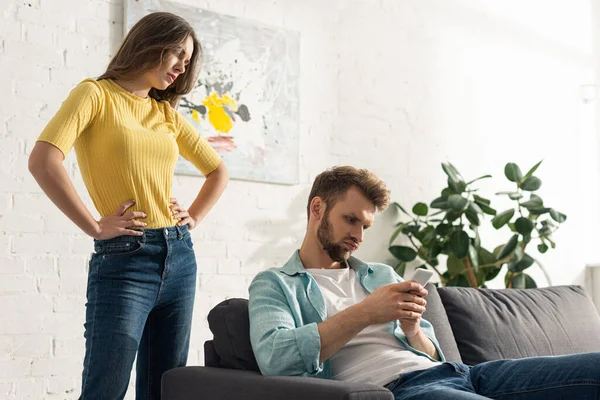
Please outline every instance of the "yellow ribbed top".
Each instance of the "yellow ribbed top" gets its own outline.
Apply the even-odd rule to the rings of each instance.
[[[144,220],[149,228],[161,228],[175,225],[169,206],[174,168],[179,154],[192,163],[205,175],[216,169],[221,161],[219,156],[188,121],[165,101],[157,101],[149,97],[141,98],[127,91],[110,79],[96,80],[86,79],[74,88],[37,140],[53,144],[66,155],[74,145],[83,180],[98,212],[103,217],[114,213],[124,201],[136,199],[136,204],[127,211],[143,211],[149,216]]]

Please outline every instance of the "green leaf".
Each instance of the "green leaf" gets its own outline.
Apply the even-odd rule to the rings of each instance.
[[[523,196],[521,193],[510,193],[508,195],[511,200],[518,200],[524,197]]]
[[[503,258],[507,257],[510,253],[514,251],[518,243],[518,235],[513,235],[509,240],[504,246],[500,252],[497,257],[497,260],[503,259]]]
[[[542,185],[542,181],[538,178],[534,176],[530,176],[530,177],[523,181],[520,186],[522,190],[530,191],[534,191],[539,189]]]
[[[502,267],[499,267],[495,268],[486,268],[487,272],[485,277],[486,281],[488,281],[494,279],[499,273],[502,269]]]
[[[480,224],[480,220],[477,214],[468,209],[465,211],[465,215],[467,219],[471,224],[472,227],[478,227]]]
[[[447,169],[457,178],[457,181],[461,181],[464,182],[464,180],[461,175],[459,171],[449,162],[445,164]],[[444,168],[444,163],[443,166]]]
[[[403,233],[407,235],[412,234],[414,235],[415,234],[419,231],[420,227],[420,225],[418,224],[408,224],[407,227],[406,225],[402,231],[402,233]]]
[[[411,216],[399,203],[395,202],[393,202],[392,205],[396,206],[398,208],[404,213],[409,216]]]
[[[448,272],[452,275],[460,274],[464,271],[465,267],[464,263],[459,259],[452,253],[448,256],[447,262],[447,266]]]
[[[541,208],[543,207],[543,203],[542,199],[538,196],[533,197],[533,193],[530,199],[519,204],[524,207],[528,209],[532,209]]]
[[[525,236],[530,234],[534,227],[534,225],[532,221],[527,218],[521,217],[519,217],[515,222],[515,227],[516,231]]]
[[[544,226],[555,227],[559,226],[555,224],[551,219],[549,219],[541,221],[541,224]]]
[[[567,218],[567,216],[551,208],[549,211],[551,218],[555,220],[556,222],[561,223],[565,222]]]
[[[543,206],[543,202],[542,198],[534,193],[531,193],[530,196],[530,200],[538,201],[542,203]]]
[[[446,198],[452,194],[454,194],[454,193],[451,189],[447,187],[448,188],[444,188],[441,192],[441,197],[446,197]]]
[[[495,229],[499,229],[507,223],[508,223],[513,216],[515,212],[515,210],[513,209],[509,209],[497,215],[493,218],[491,222]]]
[[[527,179],[533,175],[533,174],[538,168],[542,162],[544,160],[541,160],[525,174],[524,179]]]
[[[514,272],[520,272],[528,268],[534,263],[534,259],[530,256],[528,254],[524,254],[521,260],[519,261],[513,266],[511,268],[510,264],[508,269]]]
[[[531,208],[533,209],[528,209],[530,213],[530,214],[537,215],[541,215],[550,211],[550,208]]]
[[[468,200],[460,195],[458,194],[454,194],[448,197],[448,204],[453,210],[457,211],[461,211],[467,206]]]
[[[464,192],[466,188],[466,184],[463,182],[455,182],[448,178],[448,185],[454,194],[460,194]]]
[[[537,246],[539,252],[543,254],[544,253],[548,250],[548,246],[544,243],[542,243]]]
[[[397,274],[401,277],[403,277],[405,273],[405,271],[407,264],[406,262],[400,262],[394,269]]]
[[[436,235],[436,231],[434,227],[432,226],[426,226],[424,229],[416,233],[415,236],[422,243],[426,245],[428,245],[431,241],[435,239]]]
[[[468,254],[470,239],[467,233],[463,231],[459,231],[452,234],[450,241],[451,242],[452,250],[456,256],[460,259],[464,258]]]
[[[432,208],[439,209],[445,209],[449,208],[448,201],[448,197],[444,196],[443,196],[433,200],[430,204],[431,209]]]
[[[461,215],[462,214],[453,210],[449,210],[446,214],[446,216],[445,217],[448,222],[452,222],[458,219]]]
[[[479,204],[483,203],[484,204],[489,206],[491,203],[491,201],[478,195],[474,195],[474,200]]]
[[[524,273],[520,273],[520,274],[514,276],[512,280],[512,288],[517,289],[519,289],[536,288],[537,286],[534,280],[528,275]]]
[[[472,269],[473,267],[474,272],[477,272],[479,268],[479,261],[477,249],[472,245],[469,245],[468,252],[469,259],[471,263]]]
[[[507,163],[504,170],[505,175],[508,179],[509,180],[513,182],[518,182],[523,178],[522,173],[518,165],[514,163]]]
[[[453,182],[453,183],[457,184],[464,181],[456,169],[449,163],[442,163],[442,168],[448,177],[449,181]]]
[[[409,225],[408,223],[400,223],[392,234],[390,238],[388,246],[392,246],[390,245],[394,242],[398,235],[402,232],[405,227]]]
[[[417,253],[412,247],[402,246],[397,245],[395,246],[389,246],[389,250],[395,257],[401,261],[408,262],[412,261],[417,257]]]
[[[481,176],[468,182],[467,181],[467,185],[471,184],[477,181],[483,179],[490,178],[493,176],[489,175],[484,175],[482,176]]]
[[[464,275],[456,275],[448,280],[446,283],[446,286],[463,287],[470,287],[468,280]]]
[[[483,212],[480,206],[475,202],[469,201],[468,208],[468,210],[470,210],[475,213],[483,215]]]
[[[444,223],[440,224],[436,227],[436,232],[441,236],[445,236],[449,233],[451,225]]]
[[[419,202],[414,205],[412,210],[415,215],[422,216],[427,216],[428,212],[428,207],[425,203]]]
[[[496,210],[483,203],[476,201],[477,204],[481,209],[484,213],[490,215],[495,216],[497,212],[496,211]]]
[[[491,264],[495,263],[496,260],[492,253],[485,249],[485,248],[481,247],[478,252],[478,257],[480,265],[484,265]]]

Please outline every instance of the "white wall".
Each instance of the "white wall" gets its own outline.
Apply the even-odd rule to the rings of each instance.
[[[247,295],[247,285],[257,271],[282,264],[300,243],[305,225],[305,202],[312,179],[327,166],[347,163],[371,169],[389,182],[395,200],[410,207],[417,201],[431,201],[445,182],[440,163],[449,159],[470,179],[488,172],[496,176],[482,187],[490,194],[504,184],[503,165],[512,160],[525,169],[544,158],[539,174],[544,183],[541,193],[547,202],[570,217],[555,237],[559,248],[539,258],[550,271],[554,284],[582,283],[584,264],[600,260],[594,237],[598,216],[598,147],[595,120],[597,102],[582,102],[581,85],[596,84],[589,0],[540,0],[489,2],[481,0],[380,0],[326,1],[264,0],[188,0],[190,4],[301,32],[301,184],[295,187],[232,181],[218,206],[194,233],[200,271],[190,364],[203,364],[202,343],[211,336],[206,323],[207,312],[222,299]],[[71,88],[84,77],[100,75],[122,38],[123,0],[0,0],[0,209],[0,398],[78,398],[83,350],[83,324],[87,259],[92,249],[91,240],[77,231],[48,201],[27,172],[27,157],[37,136]],[[379,220],[358,255],[376,261],[391,261],[385,246],[397,214],[389,210]],[[184,204],[189,204],[203,180],[177,176],[174,191]],[[72,156],[68,160],[68,169],[81,195],[90,204]],[[488,241],[499,244],[510,235],[489,232]],[[543,276],[534,275],[543,286]]]

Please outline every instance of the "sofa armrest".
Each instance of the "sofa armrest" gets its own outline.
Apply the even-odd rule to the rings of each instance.
[[[256,372],[230,369],[194,366],[175,368],[164,373],[162,379],[162,400],[197,400],[201,399],[230,400],[262,400],[267,399],[280,400],[303,400],[307,399],[316,400],[393,400],[393,395],[389,390],[383,387],[369,384],[360,384],[316,378],[294,377],[264,376]]]

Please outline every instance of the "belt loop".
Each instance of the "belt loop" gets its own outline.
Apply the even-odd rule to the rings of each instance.
[[[147,235],[144,229],[141,230],[142,234],[141,239],[142,244],[146,244],[147,239]]]
[[[183,230],[181,226],[177,225],[174,227],[176,227],[177,233],[177,239],[180,240],[183,238],[183,234],[182,230]]]

